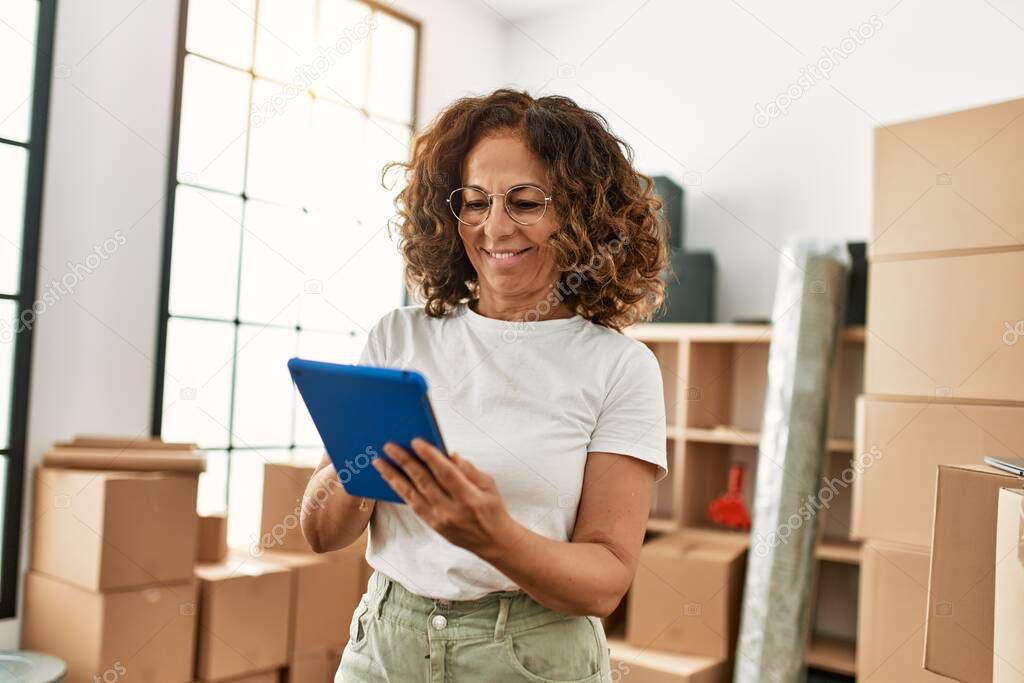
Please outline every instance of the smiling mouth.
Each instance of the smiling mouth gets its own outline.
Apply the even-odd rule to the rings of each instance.
[[[533,248],[529,247],[517,250],[497,250],[493,251],[482,248],[479,248],[488,256],[493,259],[499,261],[506,261],[512,259],[525,253]]]

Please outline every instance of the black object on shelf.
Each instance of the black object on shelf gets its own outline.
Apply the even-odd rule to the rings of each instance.
[[[847,247],[851,260],[851,267],[848,284],[845,321],[846,325],[864,325],[866,321],[868,266],[866,255],[866,242],[848,242]]]
[[[686,252],[679,250],[670,250],[672,269],[663,274],[666,283],[664,304],[655,317],[655,322],[712,322],[714,318],[715,260],[712,252]]]
[[[669,225],[668,244],[670,250],[682,250],[685,244],[684,235],[683,188],[667,177],[663,176],[652,176],[655,186],[655,191],[658,197],[663,203],[661,212]]]

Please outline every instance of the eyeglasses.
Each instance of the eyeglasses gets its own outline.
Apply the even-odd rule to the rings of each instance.
[[[520,225],[534,225],[542,219],[551,200],[540,187],[528,184],[523,184],[508,188],[505,193],[487,193],[477,188],[464,187],[453,190],[446,201],[451,211],[460,223],[473,227],[481,226],[489,217],[494,197],[502,196],[504,208],[509,217]]]

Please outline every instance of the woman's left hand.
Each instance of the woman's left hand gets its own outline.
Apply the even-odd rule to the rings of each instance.
[[[454,453],[449,458],[423,438],[415,438],[410,445],[421,460],[416,459],[403,448],[391,442],[385,444],[384,451],[398,467],[381,458],[374,458],[373,465],[392,488],[424,522],[453,544],[471,551],[479,555],[509,541],[515,524],[506,509],[494,479]]]

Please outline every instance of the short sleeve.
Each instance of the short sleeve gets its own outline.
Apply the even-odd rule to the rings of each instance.
[[[605,452],[626,455],[655,464],[658,468],[656,482],[667,476],[666,425],[662,375],[656,358],[646,346],[636,343],[615,367],[587,452]]]
[[[378,321],[371,330],[368,335],[358,361],[358,365],[383,367],[387,365],[387,360],[385,351],[384,332],[387,315]]]

